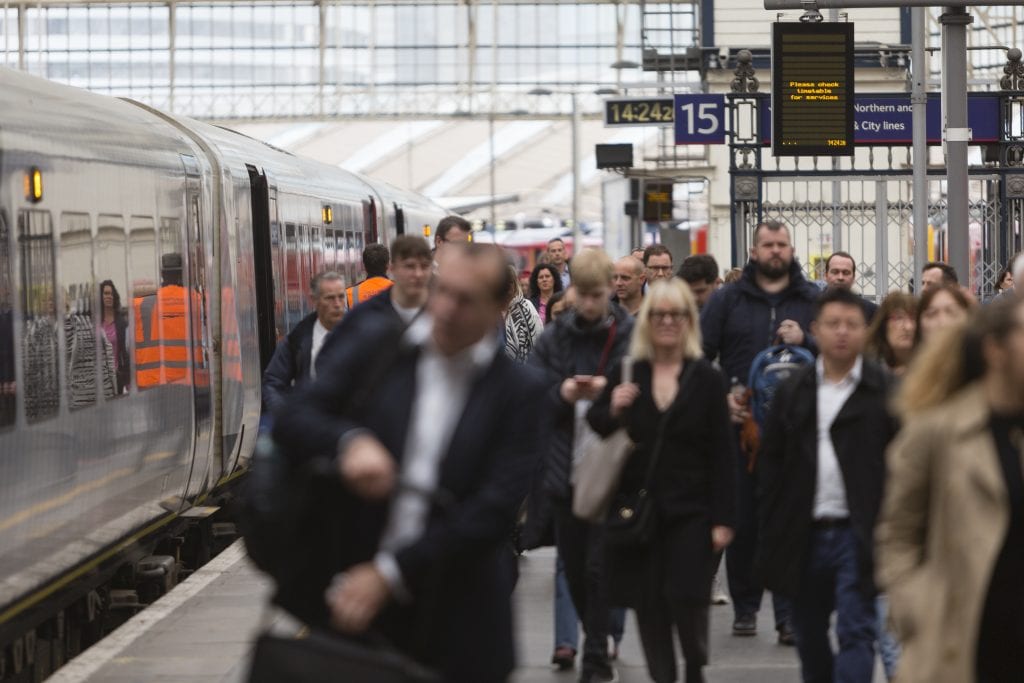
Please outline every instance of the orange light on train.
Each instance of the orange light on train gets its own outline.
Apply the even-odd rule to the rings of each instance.
[[[429,239],[431,235],[431,227],[428,223],[423,226],[423,235],[424,237]]]
[[[33,167],[25,174],[24,183],[24,188],[26,200],[35,203],[41,201],[43,194],[42,174],[38,168]]]
[[[331,224],[333,221],[333,210],[331,206],[324,206],[322,209],[322,218],[324,224]]]

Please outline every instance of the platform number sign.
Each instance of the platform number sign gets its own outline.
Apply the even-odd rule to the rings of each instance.
[[[721,144],[725,142],[726,120],[725,97],[720,94],[676,94],[674,100],[675,144]]]

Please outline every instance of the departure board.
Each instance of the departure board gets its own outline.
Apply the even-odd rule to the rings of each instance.
[[[773,26],[772,76],[772,148],[776,156],[819,155],[852,155],[854,151],[854,78],[853,74],[854,28],[853,23],[788,23],[776,22]]]

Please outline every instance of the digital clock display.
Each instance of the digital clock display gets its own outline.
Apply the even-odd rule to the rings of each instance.
[[[776,156],[819,155],[849,155],[853,153],[854,137],[854,86],[853,69],[854,27],[852,23],[777,23],[773,25],[772,73],[772,148]]]
[[[667,98],[619,99],[605,101],[605,126],[670,125],[674,122],[673,100],[671,96]]]

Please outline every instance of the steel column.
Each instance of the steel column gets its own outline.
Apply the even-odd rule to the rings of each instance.
[[[942,77],[942,102],[947,178],[947,234],[949,249],[949,263],[954,267],[965,284],[971,281],[969,269],[969,218],[968,145],[970,137],[967,118],[966,41],[966,26],[972,22],[972,18],[963,7],[950,7],[941,15],[943,68]]]
[[[912,35],[912,96],[911,94],[913,125],[913,183],[912,190],[914,257],[914,280],[916,287],[920,288],[923,265],[927,262],[928,187],[927,174],[927,164],[929,156],[927,145],[926,115],[927,107],[927,65],[925,53],[925,8],[916,7],[911,9]]]

